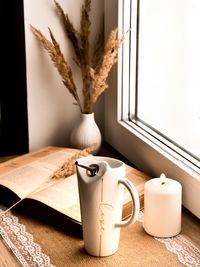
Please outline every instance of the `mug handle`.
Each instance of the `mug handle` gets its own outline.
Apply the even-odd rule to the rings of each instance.
[[[126,178],[123,179],[119,179],[118,183],[120,183],[124,185],[126,187],[130,194],[133,202],[134,204],[134,213],[132,208],[132,213],[130,217],[126,220],[115,224],[116,227],[123,227],[135,222],[137,220],[139,213],[140,209],[140,205],[139,196],[137,191],[135,187],[132,182],[131,182]]]

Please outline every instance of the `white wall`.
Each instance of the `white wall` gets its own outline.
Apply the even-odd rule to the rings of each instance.
[[[54,1],[46,0],[24,0],[25,33],[26,43],[26,59],[27,77],[28,109],[29,131],[29,147],[30,151],[37,149],[46,145],[58,145],[65,146],[69,145],[69,136],[72,128],[79,118],[80,113],[78,107],[73,105],[74,99],[68,92],[67,88],[65,88],[57,71],[53,65],[46,51],[43,49],[30,30],[30,24],[39,29],[45,36],[49,38],[48,27],[53,31],[55,37],[60,44],[62,50],[67,60],[72,67],[74,75],[78,88],[82,89],[82,83],[79,71],[72,59],[74,55],[69,40],[66,38],[57,13],[55,8]],[[92,10],[90,15],[92,24],[91,29],[91,43],[93,44],[103,24],[103,1],[96,0],[92,0]],[[83,0],[78,0],[74,1],[68,0],[60,0],[58,1],[69,16],[75,28],[79,30],[80,14]],[[95,107],[95,115],[97,123],[103,133],[103,97],[101,97]]]

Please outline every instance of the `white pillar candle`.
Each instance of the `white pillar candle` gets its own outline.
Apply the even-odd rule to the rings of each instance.
[[[181,221],[182,199],[182,186],[178,181],[168,178],[167,179],[163,173],[159,178],[154,178],[146,182],[144,188],[144,228],[147,233],[153,236],[160,237],[171,237],[176,235],[180,233],[181,229]]]

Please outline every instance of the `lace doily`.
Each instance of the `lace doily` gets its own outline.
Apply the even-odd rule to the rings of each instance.
[[[1,217],[0,218],[0,234],[10,250],[11,250],[16,257],[22,265],[22,266],[27,267],[56,267],[50,263],[50,257],[46,255],[41,251],[41,247],[33,241],[33,239],[32,235],[27,232],[26,231],[25,226],[19,223],[17,217],[13,215],[9,212],[6,213],[6,214]]]
[[[154,237],[154,239],[162,243],[166,246],[167,250],[177,255],[179,261],[183,264],[189,267],[200,267],[200,250],[192,243],[185,237],[181,234],[178,234],[177,236],[169,238],[160,238]],[[144,219],[144,214],[141,210],[138,218],[138,222],[139,221],[143,223]]]

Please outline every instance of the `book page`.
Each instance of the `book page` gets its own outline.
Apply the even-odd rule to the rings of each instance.
[[[78,185],[77,178],[76,174],[61,180],[53,180],[49,187],[34,193],[30,195],[30,198],[37,200],[47,205],[77,221],[81,223],[80,207],[79,200]],[[140,197],[143,194],[144,184],[147,180],[148,176],[130,166],[126,165],[126,176],[135,186]],[[128,190],[124,186],[124,200],[123,204],[131,203],[132,201],[131,196]]]
[[[4,162],[0,163],[0,175],[3,174],[4,174],[10,171],[26,165],[30,163],[45,157],[62,150],[69,150],[71,151],[72,149],[65,148],[61,147],[49,146],[47,147],[45,147],[38,150],[21,155],[15,156],[11,156],[9,157],[10,159]]]
[[[50,186],[32,194],[30,194],[29,198],[37,200],[53,208],[62,213],[79,222],[81,222],[80,208],[79,201],[78,185],[77,178],[76,174],[73,175],[68,177],[64,179],[62,179],[54,180]]]
[[[67,151],[67,150],[62,150],[40,158],[39,159],[16,168],[13,168],[9,171],[0,174],[0,184],[8,188],[17,194],[20,198],[24,198],[39,187],[44,186],[48,183],[52,174],[69,158],[75,154],[74,150]]]
[[[51,178],[54,172],[62,166],[65,161],[81,150],[57,147],[47,147],[40,150],[26,154],[4,163],[0,164],[0,184],[5,186],[17,194],[21,198],[27,198],[36,200],[79,222],[81,222],[78,188],[76,175],[71,176],[64,179],[53,179]],[[141,172],[130,166],[126,165],[126,177],[135,185],[140,197],[141,197],[143,193],[144,181],[149,178]],[[124,207],[132,203],[129,201],[131,200],[129,192],[125,188],[124,201]],[[128,209],[126,215],[131,212]]]

